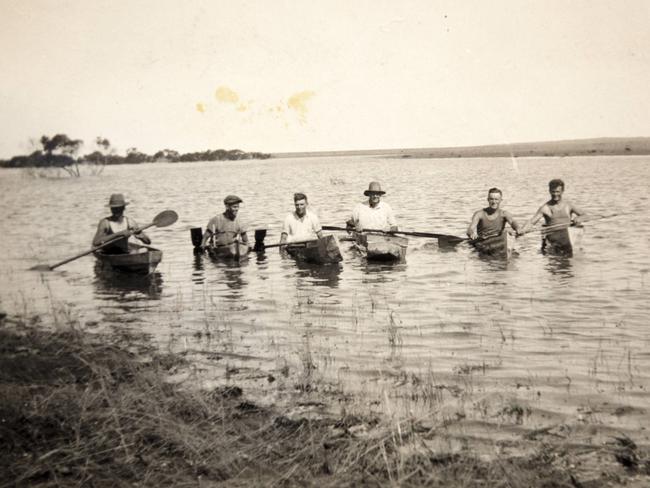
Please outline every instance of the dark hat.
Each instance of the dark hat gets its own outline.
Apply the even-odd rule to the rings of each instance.
[[[108,205],[110,207],[122,207],[126,206],[130,202],[126,202],[124,197],[122,193],[111,194]]]
[[[369,184],[369,186],[368,190],[364,191],[364,195],[368,196],[371,194],[378,194],[382,195],[386,192],[381,190],[381,186],[379,182],[374,181]]]
[[[227,205],[229,205],[244,202],[238,196],[234,195],[228,195],[224,200],[224,204]]]

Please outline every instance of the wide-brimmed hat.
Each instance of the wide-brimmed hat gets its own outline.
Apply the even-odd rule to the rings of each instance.
[[[228,195],[224,200],[224,204],[227,205],[235,204],[243,202],[243,200],[237,196],[235,195]]]
[[[111,195],[109,200],[108,207],[122,207],[127,206],[129,202],[126,201],[122,193],[117,193]]]
[[[365,196],[369,196],[371,194],[377,194],[382,195],[386,192],[381,190],[381,186],[379,182],[374,181],[369,184],[369,186],[368,190],[365,190],[364,193]]]

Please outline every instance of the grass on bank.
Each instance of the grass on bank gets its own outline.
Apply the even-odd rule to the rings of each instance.
[[[158,354],[151,350],[145,355],[134,355],[106,336],[86,335],[74,330],[65,333],[41,331],[16,321],[0,327],[0,487],[7,486],[340,486],[548,487],[606,486],[613,478],[598,475],[585,482],[564,454],[565,446],[541,445],[533,455],[482,461],[469,450],[460,454],[429,450],[427,442],[444,433],[438,428],[424,428],[415,421],[398,424],[373,416],[364,417],[347,415],[331,419],[291,418],[272,408],[264,408],[246,400],[245,393],[235,385],[205,392],[165,382],[169,371],[183,365],[180,356]],[[632,476],[648,468],[634,447],[627,447],[629,465],[624,472]]]

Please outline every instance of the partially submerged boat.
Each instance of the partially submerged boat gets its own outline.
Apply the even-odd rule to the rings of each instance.
[[[140,274],[152,274],[162,259],[162,251],[147,245],[132,243],[128,243],[128,253],[106,253],[99,250],[94,253],[96,258],[104,267],[119,271]]]
[[[219,259],[239,261],[243,261],[248,259],[250,248],[250,244],[239,241],[235,241],[231,243],[220,245],[212,245],[207,248],[208,254],[215,259]]]
[[[545,231],[542,226],[542,253],[549,254],[572,256],[578,250],[584,234],[584,227],[577,225],[571,225],[566,227]]]
[[[504,231],[499,234],[486,237],[480,237],[475,240],[469,241],[471,245],[475,248],[478,253],[482,256],[499,259],[509,259],[511,256],[511,251],[510,240],[508,232]]]
[[[355,238],[355,246],[364,257],[370,261],[395,262],[405,262],[406,253],[408,245],[408,239],[403,237],[393,235],[374,233],[356,233]]]
[[[337,239],[332,235],[327,235],[320,239],[294,244],[289,243],[286,247],[287,253],[297,260],[308,263],[319,264],[324,264],[337,263],[343,260],[339,247]]]

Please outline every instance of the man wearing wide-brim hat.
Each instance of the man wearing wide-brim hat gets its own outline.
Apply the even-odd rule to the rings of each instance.
[[[227,245],[239,240],[244,243],[248,243],[247,232],[247,226],[238,215],[240,204],[244,201],[236,195],[229,195],[224,198],[225,211],[221,214],[218,214],[209,221],[200,247],[205,249],[210,242],[212,246]]]
[[[108,206],[111,211],[111,216],[101,219],[98,224],[97,230],[92,243],[94,248],[110,240],[116,239],[115,243],[102,249],[102,252],[109,254],[122,253],[128,252],[128,238],[133,235],[146,244],[150,244],[152,240],[143,232],[138,230],[139,227],[135,220],[124,215],[125,207],[129,204],[121,193],[115,193],[110,196]],[[117,238],[121,235],[123,238]]]
[[[368,189],[364,191],[364,195],[368,197],[368,201],[356,205],[353,210],[350,219],[346,222],[348,229],[353,230],[360,231],[365,229],[387,231],[397,231],[398,227],[392,209],[388,203],[381,201],[381,197],[386,193],[382,190],[379,182],[374,181],[369,184]]]

